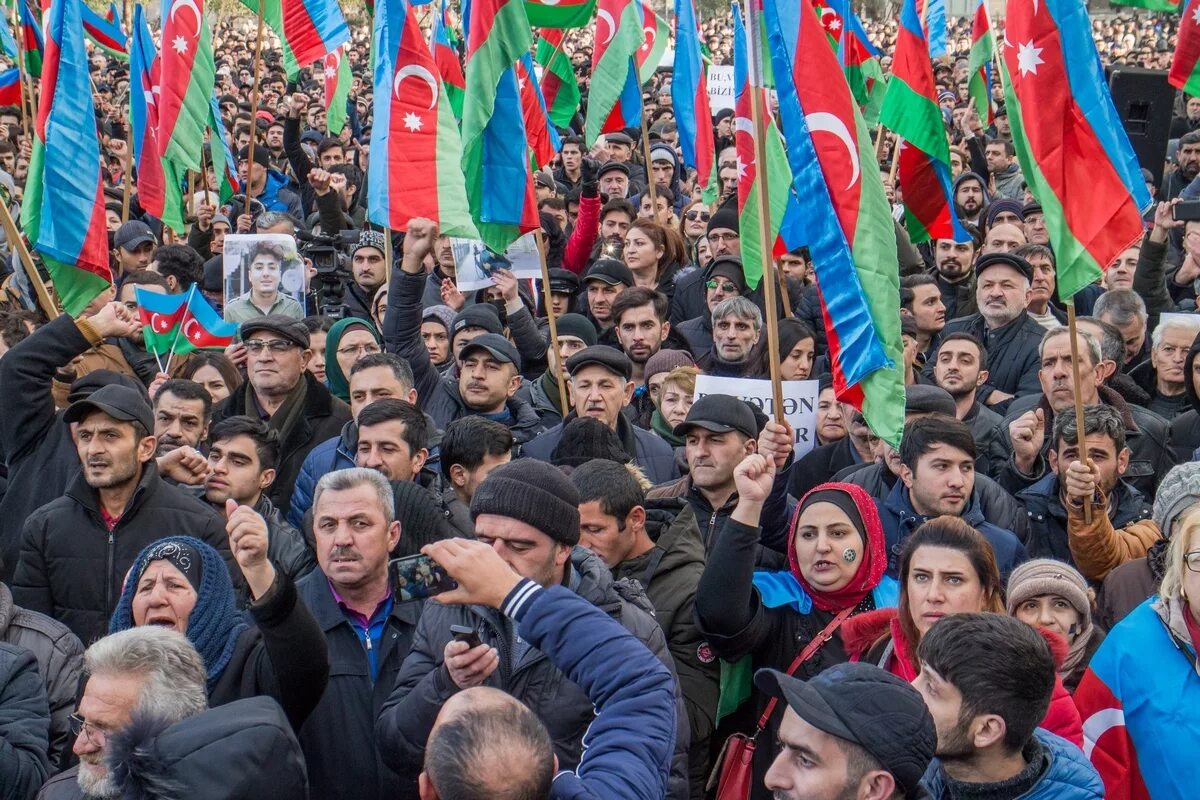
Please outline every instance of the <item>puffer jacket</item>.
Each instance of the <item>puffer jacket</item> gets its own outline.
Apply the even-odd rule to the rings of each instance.
[[[37,659],[37,666],[46,690],[50,713],[50,746],[49,755],[51,772],[61,770],[72,761],[71,749],[74,738],[70,732],[69,717],[75,710],[82,669],[83,648],[78,638],[63,624],[45,615],[16,606],[8,587],[0,582],[0,641],[28,650]]]
[[[48,771],[48,747],[50,719],[45,689],[33,654],[22,648],[0,642],[0,800],[30,800],[46,779]]]
[[[1057,474],[1049,473],[1038,482],[1018,494],[1017,498],[1025,507],[1031,527],[1030,537],[1026,543],[1030,558],[1050,558],[1076,566],[1074,551],[1078,547],[1087,551],[1089,563],[1095,563],[1097,545],[1091,542],[1097,535],[1094,529],[1100,524],[1097,520],[1091,528],[1082,528],[1082,513],[1074,515],[1080,518],[1073,523],[1060,498],[1060,485]],[[1100,513],[1108,517],[1111,528],[1122,529],[1151,517],[1152,508],[1137,489],[1121,480],[1114,489],[1114,506],[1109,512],[1107,504],[1093,506],[1093,515]]]
[[[298,529],[303,525],[304,515],[312,506],[317,482],[323,475],[336,470],[351,468],[356,465],[355,451],[357,446],[357,424],[352,420],[345,423],[340,434],[320,443],[309,452],[301,466],[294,485],[287,515],[287,522]]]
[[[1110,572],[1126,562],[1146,556],[1150,548],[1161,539],[1161,533],[1153,519],[1144,518],[1130,522],[1119,529],[1103,510],[1106,506],[1106,499],[1100,494],[1099,501],[1093,506],[1091,525],[1085,522],[1083,507],[1067,507],[1067,527],[1070,550],[1074,561],[1080,572],[1089,580],[1102,581]]]
[[[528,706],[547,727],[561,769],[574,770],[583,753],[582,739],[595,716],[593,706],[581,689],[565,680],[561,672],[540,652],[530,649],[518,656],[516,633],[511,622],[496,610],[479,606],[448,606],[433,600],[427,602],[416,630],[412,646],[395,683],[395,687],[379,715],[375,729],[376,744],[385,764],[409,781],[420,771],[427,739],[442,704],[458,690],[443,663],[443,650],[452,637],[450,625],[464,625],[477,629],[482,641],[500,651],[500,667],[482,684],[505,691]],[[578,546],[571,555],[570,588],[617,620],[675,672],[664,635],[641,588],[631,581],[615,581],[597,557]],[[686,755],[688,744],[687,717],[677,688],[677,721],[670,798],[688,798]],[[415,782],[409,796],[415,798]]]
[[[1033,748],[1027,746],[1026,753],[1032,751],[1047,762],[1044,771],[1033,787],[1013,800],[1102,800],[1105,796],[1104,786],[1099,776],[1078,747],[1059,736],[1039,728],[1034,734],[1039,747]],[[939,760],[935,757],[921,782],[934,800],[951,800],[952,796],[946,783],[944,770]]]

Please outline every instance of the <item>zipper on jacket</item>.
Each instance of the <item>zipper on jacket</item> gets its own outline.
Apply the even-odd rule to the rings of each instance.
[[[105,591],[105,602],[106,616],[111,618],[113,612],[112,591],[114,580],[115,556],[114,552],[115,548],[115,537],[114,530],[109,530],[107,536],[106,574]]]

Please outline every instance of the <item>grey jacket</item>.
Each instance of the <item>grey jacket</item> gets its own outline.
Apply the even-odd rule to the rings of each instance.
[[[75,709],[82,668],[83,647],[78,638],[63,624],[43,614],[16,606],[7,585],[0,583],[0,641],[26,649],[34,655],[48,698],[51,717],[50,732],[50,772],[58,772],[69,762],[73,738],[70,733],[68,719]]]

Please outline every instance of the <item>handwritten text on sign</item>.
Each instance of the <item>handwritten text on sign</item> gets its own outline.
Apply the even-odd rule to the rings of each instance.
[[[795,439],[795,458],[799,458],[815,447],[816,415],[819,390],[819,381],[783,381],[782,386],[784,416],[793,430]],[[722,394],[737,397],[747,402],[769,417],[774,417],[774,403],[770,380],[727,378],[704,375],[698,375],[696,379],[695,400],[709,394]]]

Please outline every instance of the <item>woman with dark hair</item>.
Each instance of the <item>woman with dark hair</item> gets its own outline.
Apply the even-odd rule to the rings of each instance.
[[[938,620],[946,616],[963,613],[1006,613],[1001,580],[992,547],[984,536],[958,517],[940,516],[921,525],[903,544],[900,567],[900,589],[898,606],[863,615],[847,622],[842,636],[852,660],[874,664],[907,681],[915,680],[920,671],[916,653],[921,639]],[[1042,726],[1078,744],[1082,743],[1082,725],[1069,696],[1060,680]],[[1063,659],[1056,653],[1056,662]]]
[[[896,604],[898,585],[884,574],[887,560],[882,527],[874,500],[860,487],[843,483],[823,483],[806,494],[793,514],[786,543],[787,568],[776,572],[754,571],[759,553],[761,509],[775,475],[776,461],[751,453],[734,469],[737,505],[718,537],[696,591],[696,613],[700,628],[715,654],[724,659],[720,716],[731,713],[747,695],[755,698],[754,715],[760,721],[769,698],[759,693],[750,695],[749,676],[761,667],[782,670],[806,680],[830,666],[849,660],[841,634],[844,623],[855,615]],[[770,798],[762,780],[777,752],[776,735],[786,704],[778,704],[757,737],[751,798]],[[739,729],[746,734],[755,733],[752,723]]]
[[[697,265],[701,263],[697,257],[696,246],[698,241],[705,239],[707,232],[707,227],[711,214],[707,205],[701,200],[694,200],[684,206],[680,215],[679,232],[684,242],[689,262]]]
[[[687,258],[683,242],[676,231],[649,219],[638,219],[632,223],[626,235],[622,258],[634,275],[635,285],[655,289],[666,296],[669,302],[674,294],[677,279],[689,271],[686,266]]]
[[[806,380],[810,378],[815,357],[815,337],[813,332],[805,323],[793,318],[784,318],[778,322],[780,371],[782,380]]]
[[[193,352],[179,373],[179,378],[191,380],[201,385],[208,391],[214,405],[227,397],[243,380],[239,371],[232,361],[222,353],[200,350]]]
[[[215,549],[192,536],[171,536],[145,546],[131,567],[109,626],[109,634],[142,625],[161,625],[183,633],[192,643],[204,661],[207,676],[209,706],[217,706],[240,699],[261,695],[273,697],[282,707],[297,731],[322,697],[329,675],[328,648],[324,632],[299,597],[293,581],[266,558],[266,527],[256,528],[253,513],[239,519],[230,543],[254,601],[249,604],[249,617],[238,611],[235,593],[226,565]],[[245,514],[248,509],[238,509],[234,515]]]

